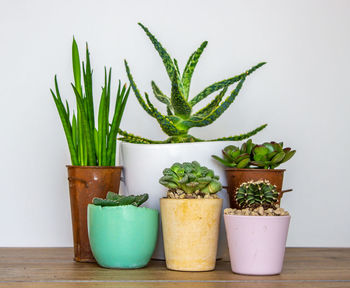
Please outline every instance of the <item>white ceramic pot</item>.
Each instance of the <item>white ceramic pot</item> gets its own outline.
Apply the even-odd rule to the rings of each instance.
[[[212,154],[221,155],[221,150],[226,146],[232,144],[232,142],[224,141],[218,142],[206,142],[190,143],[168,144],[136,144],[120,142],[120,160],[121,164],[124,168],[124,175],[125,187],[123,191],[124,195],[147,193],[149,194],[149,199],[144,206],[160,210],[159,199],[166,196],[167,189],[159,184],[158,180],[162,177],[162,172],[165,168],[169,167],[175,162],[190,162],[196,160],[202,165],[214,170],[216,175],[219,175],[221,183],[226,187],[226,180],[224,171],[224,167],[214,160],[211,156]],[[222,258],[227,259],[229,258],[223,217],[221,217],[219,243],[217,258]],[[162,236],[162,231],[159,230],[157,246],[153,255],[153,259],[165,259]],[[227,191],[224,189],[218,193],[219,197],[223,199],[223,209],[229,207],[229,201]]]

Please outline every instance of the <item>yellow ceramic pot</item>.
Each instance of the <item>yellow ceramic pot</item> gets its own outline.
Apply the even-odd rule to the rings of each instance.
[[[162,198],[160,202],[162,225],[166,265],[168,269],[184,271],[209,271],[215,269],[219,230],[221,208],[222,206],[222,199],[174,199]]]

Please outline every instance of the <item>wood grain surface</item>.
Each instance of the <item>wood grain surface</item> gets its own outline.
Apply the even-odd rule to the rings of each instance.
[[[350,248],[287,248],[283,272],[279,275],[271,276],[247,276],[231,273],[230,263],[225,261],[218,261],[214,272],[179,272],[167,270],[164,261],[151,261],[146,268],[132,270],[104,269],[95,264],[87,263],[77,263],[72,260],[73,254],[73,248],[0,248],[0,287],[49,287],[74,287],[106,287],[201,287],[205,288],[214,287],[274,287],[350,287]]]

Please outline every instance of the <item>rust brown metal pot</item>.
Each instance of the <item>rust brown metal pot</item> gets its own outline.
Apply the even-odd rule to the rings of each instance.
[[[92,198],[97,197],[104,198],[108,191],[119,193],[120,178],[122,167],[118,166],[75,166],[67,165],[70,196],[71,210],[73,231],[74,247],[74,260],[80,262],[96,262],[91,251],[88,237],[87,224],[87,205],[92,202]]]
[[[271,184],[276,185],[277,190],[279,194],[278,202],[279,204],[283,193],[287,192],[292,191],[292,189],[282,190],[283,178],[285,169],[247,169],[227,168],[225,170],[228,187],[227,186],[227,191],[229,195],[230,203],[231,208],[240,208],[234,197],[236,189],[243,183],[251,180],[255,181],[268,179]]]

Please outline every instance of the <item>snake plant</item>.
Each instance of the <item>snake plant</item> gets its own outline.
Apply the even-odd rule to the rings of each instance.
[[[149,196],[148,194],[144,194],[133,196],[135,195],[123,196],[125,195],[120,195],[116,193],[112,192],[108,192],[106,196],[106,199],[98,198],[97,197],[93,198],[93,203],[94,205],[105,206],[116,206],[133,205],[137,207],[138,207],[148,200]]]
[[[167,140],[163,141],[155,141],[131,134],[125,131],[120,130],[120,140],[133,143],[142,143],[146,144],[159,143],[171,143],[194,142],[204,141],[189,134],[189,130],[194,127],[201,127],[206,126],[212,123],[224,113],[233,102],[241,89],[247,77],[256,70],[265,64],[265,62],[259,63],[246,71],[236,76],[211,84],[194,97],[190,99],[190,86],[193,73],[200,57],[208,42],[204,41],[200,46],[190,57],[182,73],[181,73],[176,59],[172,58],[152,33],[143,25],[139,23],[159,54],[162,60],[171,83],[171,90],[170,97],[165,94],[154,81],[150,81],[155,98],[166,106],[167,115],[161,114],[153,104],[148,94],[143,98],[134,80],[127,62],[125,60],[125,67],[131,86],[138,101],[144,110],[151,116],[157,120],[163,131],[169,136]],[[215,139],[208,141],[222,141],[229,140],[236,141],[246,139],[257,133],[267,126],[265,124],[245,134],[234,136]],[[218,90],[218,94],[205,107],[194,112],[194,106]],[[236,82],[236,85],[225,99],[225,95],[229,87]]]
[[[74,83],[71,83],[76,99],[77,109],[73,112],[71,117],[68,101],[66,100],[64,105],[59,92],[57,77],[56,75],[54,79],[55,87],[55,93],[51,88],[50,90],[61,120],[67,140],[71,158],[72,165],[83,166],[114,166],[116,157],[116,140],[121,120],[130,90],[126,84],[122,86],[120,80],[119,83],[113,117],[111,123],[109,123],[109,116],[111,92],[111,68],[107,74],[107,69],[104,70],[104,83],[100,100],[98,114],[98,125],[95,129],[94,103],[93,101],[92,70],[90,62],[90,55],[88,45],[86,45],[86,62],[80,63],[79,50],[75,40],[73,37],[72,52]]]

